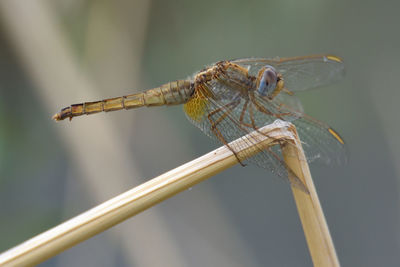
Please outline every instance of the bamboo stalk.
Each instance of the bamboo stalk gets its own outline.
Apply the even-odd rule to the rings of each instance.
[[[308,190],[310,194],[305,194],[304,192],[293,186],[292,185],[292,190],[307,242],[314,266],[322,266],[327,267],[334,266],[336,267],[340,265],[328,227],[319,200],[304,153],[295,127],[292,125],[290,130],[294,135],[293,143],[296,146],[286,144],[282,145],[282,154],[287,165],[296,175],[301,180]]]
[[[0,255],[0,265],[32,265],[37,264],[101,232],[176,194],[236,164],[237,160],[230,150],[224,146],[140,185],[118,196],[27,241],[7,251]],[[304,155],[294,127],[289,123],[278,121],[272,124],[261,128],[260,132],[266,133],[273,138],[268,138],[258,132],[249,133],[253,138],[260,141],[256,144],[249,146],[243,141],[250,136],[239,138],[230,144],[243,149],[237,153],[240,158],[252,156],[258,152],[257,146],[261,145],[265,147],[271,145],[278,139],[293,143],[299,146],[283,145],[282,150],[287,164],[299,177],[303,179],[311,194],[308,194],[296,187],[292,187],[298,209],[314,264],[318,266],[338,266],[338,262],[325,220],[313,185],[307,164],[304,160]],[[332,263],[328,265],[324,263]]]

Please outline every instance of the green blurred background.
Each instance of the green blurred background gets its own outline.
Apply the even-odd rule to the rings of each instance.
[[[1,0],[0,5],[0,251],[4,251],[104,201],[215,148],[208,138],[186,120],[181,107],[142,109],[77,118],[70,122],[55,123],[50,117],[61,108],[73,103],[123,95],[189,76],[206,65],[220,60],[244,57],[296,56],[323,53],[330,53],[343,57],[346,65],[346,76],[344,80],[328,87],[299,94],[307,114],[327,122],[340,132],[347,142],[349,151],[349,165],[336,167],[312,165],[311,170],[342,266],[396,266],[400,260],[399,247],[399,195],[400,129],[398,116],[400,46],[398,1],[320,1],[316,0],[246,1],[155,1]],[[308,266],[312,264],[289,186],[261,168],[236,166],[45,262],[40,266]]]

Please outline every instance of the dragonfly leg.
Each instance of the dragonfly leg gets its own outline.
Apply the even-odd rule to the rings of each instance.
[[[254,119],[252,115],[252,108],[250,105],[249,110],[250,118],[252,122],[251,124],[247,123],[244,122],[244,116],[246,111],[248,107],[249,100],[246,100],[246,101],[243,106],[239,120],[240,124],[252,129],[258,131],[258,129],[255,124],[254,121]]]
[[[255,96],[250,94],[251,97],[250,98],[251,102],[253,103],[257,110],[267,115],[276,117],[276,118],[284,120],[286,120],[282,117],[291,115],[293,114],[289,112],[283,113],[274,113],[270,111],[262,105],[259,103],[257,101],[254,97]]]
[[[254,118],[254,113],[252,105],[249,106],[245,104],[241,112],[241,115],[239,119],[240,124],[241,124],[256,131],[258,133],[264,136],[269,138],[274,139],[275,143],[281,144],[279,143],[281,143],[279,139],[271,137],[266,133],[261,132],[257,126],[256,126]],[[251,122],[250,124],[243,121],[244,119],[244,114],[246,110],[247,106],[248,107],[250,120]]]
[[[254,97],[250,97],[250,98],[252,102],[255,106],[257,110],[267,115],[276,117],[276,118],[284,120],[283,116],[293,116],[293,114],[289,112],[283,113],[274,113],[265,108],[263,105],[259,104]],[[254,117],[253,113],[252,106],[250,106],[250,117],[253,129],[254,128],[257,132],[258,130],[255,124]],[[285,142],[285,140],[275,138],[275,142],[280,145],[283,145]],[[262,133],[260,133],[267,137],[272,138],[274,138]],[[289,145],[293,145],[291,144],[289,143]]]
[[[211,112],[207,115],[207,117],[211,125],[211,129],[214,134],[228,149],[232,151],[233,155],[234,154],[238,161],[242,166],[246,166],[240,159],[237,154],[235,150],[230,146],[226,140],[223,135],[217,127],[232,111],[232,110],[241,102],[237,100],[227,104],[226,105],[215,110]],[[225,112],[216,120],[212,120],[212,116],[222,111],[223,111]],[[230,107],[226,110],[223,110],[228,107]]]
[[[270,147],[265,148],[265,150],[270,153],[269,154],[273,156],[277,162],[286,168],[286,169],[290,175],[288,176],[291,183],[295,186],[301,189],[307,193],[308,193],[308,191],[306,187],[301,180],[292,170],[282,159],[279,155],[270,149]],[[252,128],[258,132],[259,133],[269,138],[273,138],[276,143],[282,146],[286,145],[291,143],[285,143],[280,139],[274,138],[265,133],[260,132],[258,128],[255,124],[253,109],[251,105],[250,104],[249,111],[251,123]]]
[[[248,104],[249,100],[247,98],[243,106],[239,120],[240,123],[246,126],[247,126],[243,121],[244,117]]]

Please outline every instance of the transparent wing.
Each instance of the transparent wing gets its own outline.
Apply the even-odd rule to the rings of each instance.
[[[307,116],[295,120],[293,123],[296,127],[306,155],[308,162],[314,162],[314,161],[323,163],[327,165],[344,165],[347,161],[347,150],[342,138],[331,127],[323,125],[318,121]]]
[[[257,95],[257,100],[265,105],[272,106],[281,113],[289,113],[296,114],[291,116],[291,122],[295,125],[308,161],[309,162],[317,161],[329,165],[339,165],[347,163],[347,150],[343,138],[341,138],[339,134],[328,125],[305,114],[300,111],[296,110],[275,98],[274,100],[265,99]]]
[[[289,95],[283,92],[279,94],[273,99],[277,102],[275,103],[279,103],[291,108],[291,110],[297,113],[304,113],[304,110],[301,101],[294,95]]]
[[[188,115],[188,119],[208,136],[218,143],[226,144],[248,134],[254,130],[253,125],[258,128],[271,123],[278,118],[264,114],[257,109],[252,103],[240,98],[233,98],[230,102],[226,101],[223,103],[219,101],[209,98],[206,105],[204,116],[199,120],[195,120]],[[259,152],[255,155],[250,157],[245,161],[269,170],[288,182],[288,170],[282,158],[280,147],[277,145],[265,150],[262,146],[256,145],[260,142],[254,137],[249,137],[244,141],[248,145],[255,145]],[[304,190],[304,184],[296,177],[291,182],[295,186]],[[229,147],[234,151],[240,151],[241,147]],[[291,120],[287,116],[286,120]]]
[[[256,75],[260,69],[266,65],[271,65],[281,74],[285,83],[285,87],[292,91],[302,91],[318,87],[329,84],[341,79],[344,75],[344,65],[341,59],[335,56],[327,55],[315,55],[311,56],[286,58],[277,58],[273,59],[257,58],[238,59],[231,61],[248,69],[251,75]]]

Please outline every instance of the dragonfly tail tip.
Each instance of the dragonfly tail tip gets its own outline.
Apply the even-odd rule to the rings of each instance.
[[[61,117],[59,113],[58,113],[54,115],[53,114],[52,119],[56,121],[60,121],[61,119]]]

